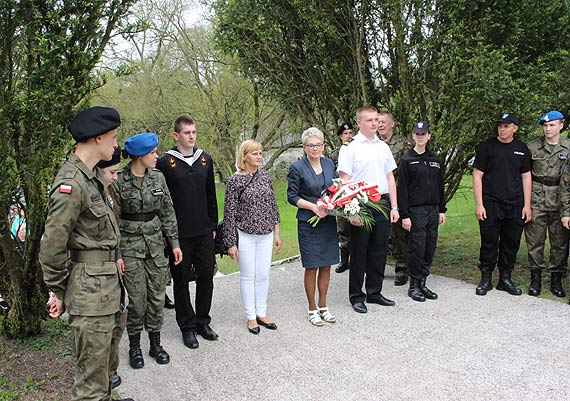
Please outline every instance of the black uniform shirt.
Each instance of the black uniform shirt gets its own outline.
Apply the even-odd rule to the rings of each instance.
[[[402,158],[399,165],[398,184],[397,190],[398,198],[398,205],[400,209],[400,215],[402,219],[410,217],[409,211],[409,207],[416,206],[439,205],[439,213],[445,213],[446,209],[444,193],[444,186],[443,171],[439,161],[433,154],[427,151],[422,154],[418,154],[414,149],[410,149]]]
[[[178,224],[179,238],[191,238],[210,234],[217,228],[218,213],[212,156],[203,151],[191,166],[183,160],[168,153],[160,157],[156,166],[164,175],[173,203]]]
[[[521,174],[531,171],[531,159],[530,152],[526,144],[517,139],[513,139],[510,143],[505,143],[501,142],[496,138],[483,143],[477,148],[474,166],[476,168],[484,173],[482,183],[483,201],[493,201],[507,204],[515,206],[521,206],[524,202],[524,198]]]

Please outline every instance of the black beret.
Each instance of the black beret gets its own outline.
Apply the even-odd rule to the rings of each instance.
[[[119,114],[115,109],[107,107],[96,106],[79,112],[69,125],[69,129],[73,137],[78,143],[86,140],[106,133],[120,126],[121,122]]]
[[[120,147],[116,147],[113,155],[111,159],[112,160],[102,160],[97,163],[97,166],[102,169],[115,165],[119,164],[121,159],[121,149]]]
[[[341,135],[345,130],[351,130],[353,129],[353,125],[349,122],[345,122],[339,127],[337,131],[337,135]]]

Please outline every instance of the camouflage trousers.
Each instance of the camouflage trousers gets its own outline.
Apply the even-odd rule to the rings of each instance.
[[[528,264],[530,269],[538,269],[553,273],[565,273],[567,268],[569,231],[562,226],[559,211],[543,211],[532,208],[532,221],[525,225],[525,234],[528,251]],[[545,261],[544,252],[547,233],[550,246],[550,254],[548,259],[548,263]]]
[[[74,401],[111,401],[111,390],[110,377],[111,373],[109,369],[112,349],[112,339],[119,312],[115,314],[100,316],[91,316],[69,315],[69,322],[71,329],[73,351],[75,359],[75,374],[72,395]]]
[[[124,331],[126,326],[127,316],[127,312],[118,312],[115,316],[116,320],[112,335],[111,349],[109,367],[109,371],[110,375],[117,374],[119,363],[119,345]]]
[[[348,219],[337,215],[336,221],[337,219],[337,229],[339,237],[339,245],[340,249],[344,249],[348,250],[350,247],[350,239],[351,225]]]
[[[165,288],[168,263],[167,259],[161,254],[155,258],[149,257],[146,258],[124,257],[125,267],[125,273],[123,278],[129,297],[129,304],[127,310],[127,322],[126,326],[128,335],[135,335],[141,332],[144,326],[147,332],[160,332],[163,322],[163,311],[165,296]]]
[[[408,272],[407,261],[408,257],[407,250],[407,232],[401,227],[401,219],[396,223],[390,224],[389,242],[390,246],[390,250],[395,262],[395,271],[397,276],[407,276]]]

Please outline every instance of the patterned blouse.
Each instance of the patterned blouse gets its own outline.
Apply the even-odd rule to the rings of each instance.
[[[225,193],[224,212],[224,228],[223,235],[225,244],[228,248],[237,245],[237,229],[252,235],[263,235],[271,233],[280,221],[279,214],[271,178],[268,172],[264,170],[258,170],[257,174],[234,174],[229,178]]]

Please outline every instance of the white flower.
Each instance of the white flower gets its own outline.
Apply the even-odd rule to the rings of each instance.
[[[351,216],[353,216],[359,213],[360,211],[360,206],[358,201],[355,197],[349,204],[344,207],[344,209],[345,213]]]
[[[369,200],[367,193],[361,191],[357,196],[361,204],[367,204]]]

